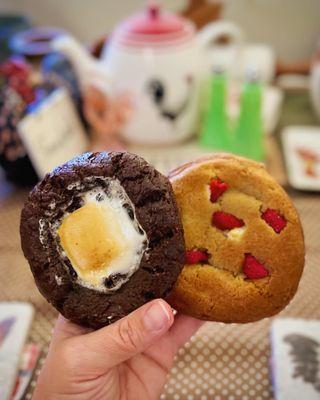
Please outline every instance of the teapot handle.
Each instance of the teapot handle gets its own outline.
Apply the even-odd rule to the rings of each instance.
[[[197,33],[197,38],[201,47],[205,50],[209,49],[210,45],[214,44],[220,37],[225,36],[229,37],[231,43],[235,44],[240,47],[244,44],[245,38],[244,34],[240,27],[233,23],[228,21],[219,21],[217,22],[213,22],[207,25],[201,30]]]

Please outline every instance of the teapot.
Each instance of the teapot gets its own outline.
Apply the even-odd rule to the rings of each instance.
[[[100,60],[91,57],[81,45],[70,36],[59,37],[54,42],[54,48],[65,54],[72,64],[83,88],[89,85],[94,86],[111,98],[124,92],[130,95],[132,110],[130,116],[121,128],[121,135],[125,141],[136,144],[151,145],[173,144],[185,140],[195,133],[199,114],[200,90],[203,81],[210,71],[210,64],[207,56],[210,43],[215,40],[217,35],[221,35],[221,29],[206,27],[204,32],[196,32],[194,24],[182,17],[172,13],[162,11],[157,5],[151,5],[144,11],[125,20],[117,26],[109,39],[105,42]]]

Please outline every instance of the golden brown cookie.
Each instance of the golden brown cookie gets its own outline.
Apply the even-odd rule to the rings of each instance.
[[[186,262],[169,300],[173,307],[181,312],[201,319],[226,322],[248,322],[274,315],[286,306],[296,292],[304,264],[304,242],[302,228],[296,211],[291,201],[285,192],[267,172],[263,165],[253,161],[227,154],[218,154],[213,156],[204,157],[174,170],[169,177],[173,187],[183,223],[186,246]]]

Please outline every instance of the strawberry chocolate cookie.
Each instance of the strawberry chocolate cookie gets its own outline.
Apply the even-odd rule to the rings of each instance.
[[[179,311],[201,319],[228,322],[248,322],[274,315],[286,306],[296,292],[304,264],[304,243],[302,230],[297,212],[287,195],[267,172],[262,164],[242,158],[230,155],[219,154],[189,163],[173,171],[170,176],[183,224],[186,246],[185,265],[170,297],[171,304]]]

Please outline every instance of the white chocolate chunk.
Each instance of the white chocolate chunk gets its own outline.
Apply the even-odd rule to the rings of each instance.
[[[246,226],[242,226],[244,227],[235,228],[228,231],[227,236],[231,239],[236,241],[240,241],[246,229]]]

